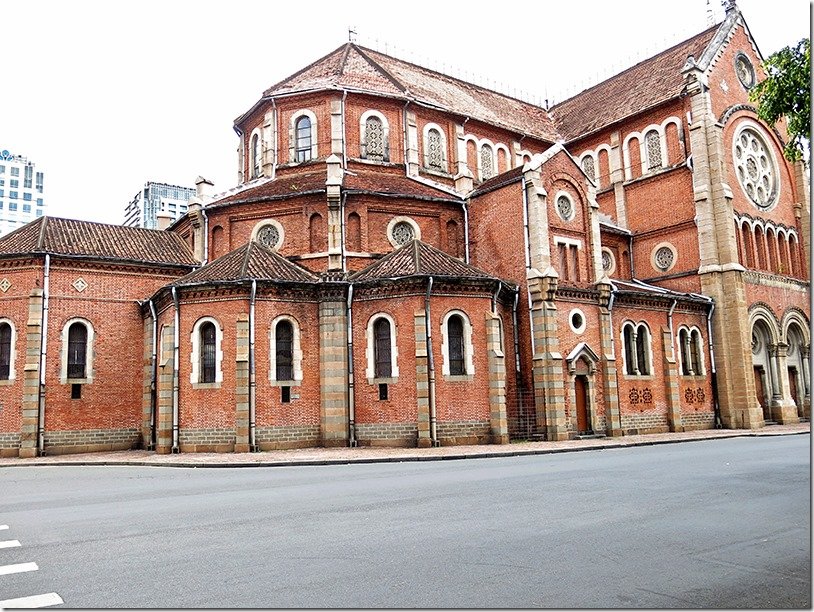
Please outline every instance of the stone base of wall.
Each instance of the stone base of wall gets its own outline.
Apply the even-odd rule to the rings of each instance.
[[[141,447],[141,431],[135,427],[131,429],[99,430],[45,431],[44,436],[44,455],[51,455],[128,450]]]
[[[281,450],[297,448],[307,448],[319,446],[320,438],[319,425],[302,425],[300,426],[272,426],[255,428],[255,444],[261,450]]]
[[[670,431],[666,415],[660,414],[621,414],[622,429],[625,435],[635,435],[657,433],[667,433]]]
[[[0,457],[15,457],[19,455],[19,450],[21,442],[21,437],[20,433],[2,433],[0,436]]]
[[[486,444],[491,443],[491,426],[489,421],[462,421],[460,422],[438,422],[436,425],[436,432],[439,443],[443,446],[463,445]]]
[[[374,424],[356,423],[356,437],[358,446],[414,447],[417,445],[418,431],[416,423],[400,423]]]
[[[681,418],[685,431],[708,429],[713,429],[715,424],[714,417],[714,412],[692,412],[690,413],[683,413]]]
[[[179,433],[179,446],[180,452],[211,452],[215,453],[234,452],[236,433],[234,429],[182,429]]]

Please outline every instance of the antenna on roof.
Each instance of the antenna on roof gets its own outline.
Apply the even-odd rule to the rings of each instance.
[[[355,30],[355,26],[349,26],[348,31],[348,41],[352,43],[356,43],[356,39],[357,31]]]

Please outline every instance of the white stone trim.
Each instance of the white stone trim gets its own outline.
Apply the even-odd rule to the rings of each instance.
[[[675,246],[669,242],[664,241],[657,244],[651,249],[650,260],[651,265],[656,272],[660,274],[663,274],[668,272],[674,268],[678,260],[678,253]],[[668,268],[664,269],[658,266],[656,259],[656,254],[660,249],[666,247],[673,253],[673,259]]]
[[[297,320],[289,315],[285,314],[278,316],[272,320],[269,330],[269,370],[268,379],[273,383],[293,383],[291,386],[299,385],[303,379],[302,361],[303,355],[301,347],[301,334],[300,327]],[[293,330],[292,355],[292,360],[293,380],[283,381],[278,381],[276,377],[276,330],[277,326],[282,320],[291,323]]]
[[[249,174],[250,180],[262,177],[263,175],[263,136],[260,128],[255,128],[251,133],[249,139]],[[257,155],[257,159],[255,159],[255,150],[252,145],[255,135],[258,140]],[[257,173],[253,172],[257,166]]]
[[[700,329],[696,326],[680,325],[676,332],[676,338],[679,343],[678,357],[679,375],[684,376],[691,376],[683,373],[684,359],[684,351],[681,345],[681,332],[685,332],[690,340],[690,350],[692,350],[693,344],[693,337],[697,336],[698,345],[697,350],[697,355],[700,360],[699,367],[699,371],[695,371],[693,376],[702,376],[706,375],[705,353],[705,346],[704,337]]]
[[[388,224],[386,230],[388,240],[393,247],[398,248],[404,246],[397,243],[393,235],[393,229],[397,223],[404,222],[410,225],[413,229],[414,235],[414,239],[421,240],[421,233],[420,228],[417,222],[408,216],[396,216],[391,219]]]
[[[317,137],[318,133],[317,117],[313,112],[307,109],[299,109],[292,114],[289,124],[289,162],[293,164],[296,163],[305,163],[317,159],[318,155]],[[304,116],[308,117],[311,122],[311,158],[303,162],[298,162],[296,158],[297,141],[296,126],[298,120]]]
[[[553,241],[555,245],[563,244],[569,246],[575,246],[578,250],[582,250],[582,240],[576,239],[560,236],[553,236]]]
[[[569,327],[574,333],[578,334],[582,334],[586,330],[587,326],[587,319],[584,312],[578,308],[574,308],[569,311],[568,317],[568,323]],[[575,325],[573,320],[575,315],[581,317],[581,325]]]
[[[277,229],[279,236],[279,240],[272,250],[276,252],[281,248],[285,241],[285,232],[283,226],[275,219],[268,218],[260,221],[255,225],[252,231],[251,238],[252,242],[257,240],[257,235],[262,228],[268,225],[272,225]]]
[[[388,162],[390,157],[389,134],[389,123],[385,115],[378,111],[370,109],[366,111],[361,115],[359,124],[360,130],[359,134],[360,152],[360,157],[364,159],[371,159],[367,156],[366,131],[366,123],[368,118],[373,117],[377,118],[382,122],[383,130],[383,135],[385,150],[382,162]],[[379,160],[370,160],[374,162]]]
[[[392,316],[386,313],[380,312],[371,316],[366,327],[366,346],[365,350],[366,360],[366,377],[371,384],[381,380],[386,380],[390,382],[395,382],[399,375],[398,362],[398,348],[396,340],[397,334],[397,327],[395,321]],[[385,319],[390,322],[391,330],[390,339],[391,361],[391,376],[384,379],[375,377],[375,362],[374,347],[375,343],[374,330],[374,326],[376,321],[381,318]]]
[[[474,350],[472,339],[472,326],[469,318],[467,314],[461,310],[454,309],[446,313],[442,320],[441,326],[442,342],[442,375],[454,379],[463,376],[472,377],[475,373],[474,362],[473,358]],[[465,375],[450,375],[449,350],[449,342],[447,325],[449,320],[453,315],[457,315],[461,317],[463,321],[464,349],[464,359]]]
[[[8,379],[0,379],[0,385],[13,383],[16,377],[15,368],[16,346],[17,332],[13,321],[7,318],[0,318],[0,325],[4,324],[8,324],[11,332],[10,336],[9,375]]]
[[[89,320],[81,317],[75,317],[68,320],[63,326],[61,334],[61,348],[60,381],[63,384],[89,384],[93,382],[93,377],[94,370],[93,365],[93,347],[95,336],[95,331],[93,325]],[[75,323],[81,323],[86,327],[87,333],[85,371],[85,378],[80,379],[68,378],[67,372],[68,364],[68,350],[69,328]]]
[[[194,388],[207,388],[214,384],[219,387],[223,380],[223,371],[222,367],[223,355],[222,345],[223,337],[223,332],[222,327],[218,320],[210,316],[204,316],[197,320],[193,327],[191,334],[191,345],[190,360],[192,366],[190,376],[190,382]],[[200,365],[201,353],[200,328],[205,322],[210,322],[214,324],[216,333],[215,344],[215,379],[214,383],[204,383],[200,381]]]
[[[652,341],[652,335],[648,326],[644,321],[636,322],[629,320],[625,320],[620,328],[620,345],[622,348],[622,374],[625,378],[642,379],[648,379],[654,376]],[[642,327],[647,335],[646,342],[646,348],[645,363],[648,369],[647,374],[632,374],[628,373],[627,362],[627,345],[625,339],[625,330],[630,326],[637,336]]]

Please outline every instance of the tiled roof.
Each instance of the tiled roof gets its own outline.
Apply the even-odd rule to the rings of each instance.
[[[630,281],[613,279],[612,282],[616,289],[621,293],[649,295],[652,296],[656,295],[672,299],[680,299],[686,301],[703,302],[708,304],[709,300],[703,296],[696,294],[683,292],[679,292],[650,284],[634,279]]]
[[[629,116],[678,96],[684,85],[682,70],[690,54],[698,60],[714,37],[719,26],[714,26],[689,39],[670,48],[552,107],[550,113],[559,131],[567,141],[589,134]]]
[[[193,266],[199,263],[193,256],[186,242],[177,234],[171,232],[51,217],[46,216],[38,219],[0,238],[0,256],[34,253],[47,253],[55,255],[167,265]]]
[[[346,174],[343,183],[344,190],[430,199],[439,199],[457,202],[463,201],[461,197],[453,193],[437,188],[415,179],[403,175],[403,168],[397,172],[383,172],[375,168],[356,168]]]
[[[223,197],[208,205],[208,208],[224,204],[252,202],[270,198],[293,196],[298,194],[324,191],[327,176],[325,164],[316,162],[290,172],[282,173],[274,179],[262,179],[257,181],[255,185],[245,184],[242,189],[234,193],[228,193]]]
[[[550,142],[557,141],[558,135],[550,117],[543,108],[389,56],[351,43],[347,43],[304,69],[267,89],[263,96],[268,97],[290,93],[324,89],[346,89],[411,100],[430,106],[445,109],[489,124],[503,127]]]
[[[350,276],[349,280],[353,282],[410,276],[426,276],[457,277],[469,279],[493,279],[496,278],[447,254],[419,240],[414,240],[409,242],[362,270]]]
[[[319,279],[312,273],[293,263],[256,241],[250,242],[175,281],[171,286],[184,286],[213,283],[252,280],[295,282],[314,282]]]

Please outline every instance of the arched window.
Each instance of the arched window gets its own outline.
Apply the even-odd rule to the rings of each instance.
[[[450,375],[462,375],[466,373],[465,364],[464,329],[462,318],[458,315],[452,315],[447,322],[447,333],[449,348],[449,361]]]
[[[690,353],[691,355],[693,372],[697,375],[702,375],[705,371],[703,361],[702,338],[699,330],[693,329],[690,335]]]
[[[68,334],[68,352],[67,373],[68,379],[82,379],[86,378],[87,333],[87,329],[83,323],[75,322],[69,327]]]
[[[374,370],[376,378],[385,378],[390,377],[392,373],[391,364],[391,353],[390,349],[391,341],[391,330],[389,321],[384,318],[378,318],[374,325]]]
[[[442,134],[438,129],[432,128],[427,130],[426,137],[425,166],[431,169],[439,171],[447,171],[446,164],[445,151]]]
[[[459,227],[457,221],[451,220],[446,223],[446,229],[447,249],[448,253],[456,257],[460,257],[461,253],[459,231]]]
[[[12,365],[13,349],[13,330],[11,324],[5,321],[0,321],[0,380],[8,381],[14,378]]]
[[[639,325],[636,332],[637,359],[639,374],[644,375],[650,375],[649,360],[649,333],[647,329],[644,325]]]
[[[648,163],[648,171],[662,167],[661,139],[657,130],[651,130],[646,134],[645,139],[646,151]]]
[[[355,212],[351,212],[348,216],[346,231],[346,250],[353,252],[357,252],[361,251],[361,220],[359,214]]]
[[[296,121],[295,132],[296,136],[295,159],[298,163],[310,160],[312,156],[311,150],[312,148],[312,126],[311,119],[307,116],[302,116]]]
[[[387,160],[387,145],[385,137],[385,127],[381,119],[376,116],[368,116],[365,122],[363,146],[363,157],[377,161],[383,161]]]
[[[587,177],[595,181],[596,181],[596,174],[594,158],[590,155],[586,155],[582,160],[581,164],[583,172],[585,173]]]
[[[211,260],[213,260],[224,254],[224,240],[225,240],[223,227],[217,224],[212,230],[210,245]]]
[[[214,323],[207,321],[202,324],[199,329],[200,343],[200,373],[198,382],[205,383],[213,383],[216,379],[216,329]]]
[[[480,152],[481,179],[486,180],[495,175],[495,167],[494,154],[491,146],[487,145],[482,145]]]
[[[253,134],[251,141],[251,163],[252,161],[251,177],[256,178],[260,176],[261,172],[261,155],[259,134]]]
[[[277,381],[290,381],[294,380],[294,331],[293,326],[289,320],[281,320],[276,324],[275,337],[275,376]]]
[[[318,213],[313,213],[310,218],[309,224],[310,242],[310,250],[312,253],[321,252],[327,250],[327,239],[322,216]]]
[[[681,375],[692,375],[692,363],[690,349],[690,339],[688,331],[685,329],[680,329],[678,336],[681,359]]]
[[[623,328],[623,340],[625,360],[625,366],[624,370],[627,375],[639,376],[640,375],[650,375],[650,335],[647,326],[643,323],[636,325],[632,323],[626,323]]]

